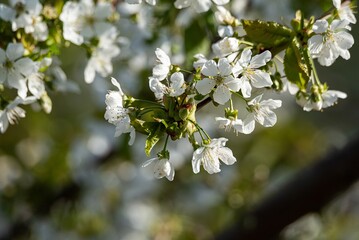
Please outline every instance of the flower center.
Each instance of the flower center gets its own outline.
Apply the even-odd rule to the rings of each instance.
[[[13,68],[13,65],[12,60],[11,62],[8,58],[3,65],[5,69],[9,70]]]

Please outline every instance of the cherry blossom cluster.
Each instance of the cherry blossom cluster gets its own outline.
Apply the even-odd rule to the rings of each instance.
[[[318,110],[334,105],[339,98],[345,98],[346,94],[339,91],[328,90],[327,84],[320,83],[313,59],[317,59],[322,66],[329,66],[340,56],[346,59],[351,58],[348,49],[355,43],[350,33],[349,24],[356,21],[349,2],[343,3],[333,0],[334,9],[327,15],[315,21],[314,17],[306,20],[299,11],[292,21],[290,27],[276,23],[256,20],[240,20],[235,18],[223,7],[219,7],[215,15],[219,24],[218,33],[221,39],[212,45],[212,53],[210,57],[199,54],[194,55],[193,69],[186,69],[172,63],[170,55],[160,48],[155,49],[156,63],[149,78],[149,88],[154,94],[156,101],[137,99],[123,93],[118,81],[112,77],[112,82],[118,90],[109,92],[106,96],[106,108],[105,119],[116,126],[115,137],[127,132],[131,135],[130,144],[133,143],[136,131],[147,135],[145,151],[148,156],[157,143],[163,143],[163,149],[154,157],[144,163],[143,167],[152,165],[155,178],[165,177],[172,182],[175,172],[167,146],[169,139],[174,141],[185,137],[193,147],[192,168],[194,173],[199,173],[201,166],[210,174],[221,172],[220,161],[230,166],[237,161],[232,152],[226,145],[227,139],[223,137],[211,138],[208,133],[196,120],[196,113],[206,105],[211,103],[215,106],[224,108],[224,116],[214,117],[220,128],[240,134],[249,134],[253,132],[257,123],[265,127],[273,127],[277,121],[277,116],[274,110],[281,107],[282,101],[266,97],[267,93],[288,91],[296,96],[297,101],[305,111]],[[209,1],[178,1],[174,5],[179,8],[194,5],[196,9],[200,6],[203,11],[213,3]],[[219,5],[226,1],[212,1]]]

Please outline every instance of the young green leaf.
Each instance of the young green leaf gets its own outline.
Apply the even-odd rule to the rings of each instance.
[[[284,70],[288,80],[293,83],[294,83],[301,89],[306,89],[307,84],[310,78],[311,70],[306,49],[302,46],[295,37],[286,50],[284,58]]]
[[[149,156],[152,149],[158,142],[163,135],[165,131],[165,128],[163,124],[161,123],[152,123],[150,128],[148,128],[149,134],[146,140],[145,147],[145,152],[147,156]]]
[[[279,24],[275,22],[269,22],[258,20],[242,20],[243,27],[247,34],[246,36],[248,40],[256,43],[262,45],[266,49],[270,50],[272,53],[274,55],[282,50],[287,48],[291,41],[294,35],[293,30],[283,25]]]

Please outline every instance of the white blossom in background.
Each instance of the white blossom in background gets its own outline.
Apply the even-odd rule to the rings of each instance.
[[[196,83],[196,88],[199,93],[203,95],[209,94],[214,89],[213,97],[214,101],[222,105],[226,103],[231,97],[231,91],[236,92],[240,89],[240,84],[239,79],[234,77],[232,74],[232,67],[229,62],[226,58],[222,58],[218,60],[218,65],[214,60],[210,60],[205,63],[202,68],[201,73],[207,77],[204,78]]]
[[[217,5],[222,5],[226,4],[231,0],[176,0],[174,4],[176,8],[181,9],[189,7],[193,7],[196,12],[200,13],[208,11],[212,5],[212,1]]]
[[[195,56],[194,54],[194,59],[195,57],[196,61],[194,61],[193,66],[195,69],[199,69],[200,67],[200,70],[203,66],[208,60],[203,54],[196,54]]]
[[[297,103],[301,106],[302,106],[304,111],[311,111],[313,110],[320,111],[325,108],[332,106],[337,103],[338,99],[345,99],[347,96],[347,94],[343,92],[335,90],[327,90],[322,93],[322,94],[318,96],[320,98],[315,100],[311,96],[307,97],[302,96],[301,95],[299,99],[297,99]]]
[[[77,45],[80,45],[86,41],[94,37],[99,37],[107,31],[111,29],[114,26],[106,20],[112,15],[113,9],[111,3],[105,2],[99,2],[96,4],[91,0],[83,0],[79,2],[68,1],[65,4],[59,18],[63,23],[63,34],[65,39]]]
[[[241,75],[240,79],[240,87],[243,97],[247,98],[251,96],[252,86],[258,88],[270,87],[273,83],[270,77],[270,74],[259,69],[258,68],[265,66],[267,62],[271,61],[271,52],[267,50],[264,52],[253,57],[252,56],[252,51],[249,49],[245,49],[242,53],[240,58],[233,68],[233,73],[235,77]]]
[[[4,84],[9,87],[17,89],[18,94],[22,99],[26,98],[28,89],[27,86],[27,77],[37,72],[39,67],[29,58],[23,56],[25,51],[23,45],[19,43],[15,44],[10,42],[7,47],[6,51],[0,48],[0,84]]]
[[[319,63],[324,66],[329,66],[333,64],[336,59],[340,56],[347,60],[350,58],[350,53],[348,49],[350,49],[354,43],[354,39],[351,34],[346,31],[350,29],[349,22],[345,20],[335,20],[330,24],[325,20],[317,20],[313,26],[313,30],[315,34],[308,40],[308,44],[309,50],[313,58],[318,58]]]
[[[142,166],[142,167],[146,167],[151,164],[155,165],[153,167],[153,174],[155,178],[160,179],[164,177],[166,177],[169,181],[173,181],[175,173],[174,168],[171,162],[166,158],[162,158],[156,157],[146,161]]]
[[[26,34],[32,34],[35,40],[44,41],[48,38],[48,28],[46,24],[42,21],[42,17],[40,15],[43,8],[41,4],[38,0],[15,0],[11,1],[10,0],[11,8],[3,4],[0,4],[0,18],[6,21],[11,22],[13,32],[19,30],[17,29],[24,28]]]
[[[192,160],[192,164],[193,172],[196,174],[200,172],[200,165],[202,164],[205,170],[210,174],[217,173],[221,171],[220,166],[220,160],[227,165],[231,165],[235,163],[237,159],[233,155],[232,151],[227,147],[224,146],[229,139],[223,138],[217,139],[211,139],[209,144],[203,144],[203,146],[195,150],[193,154]]]
[[[167,76],[170,71],[171,67],[171,61],[169,57],[162,49],[158,48],[155,50],[156,58],[157,63],[153,69],[152,74],[153,77],[158,79],[159,80],[164,80]]]
[[[120,54],[120,49],[117,45],[118,37],[118,33],[116,28],[113,27],[109,29],[99,37],[99,42],[94,51],[93,51],[85,69],[84,75],[86,83],[91,83],[95,80],[96,73],[100,74],[102,77],[106,77],[111,74],[113,70],[112,59],[116,57]]]
[[[229,37],[225,37],[216,43],[212,45],[212,50],[216,56],[221,57],[223,57],[235,52],[237,52],[240,48],[240,43],[238,39],[237,38]]]
[[[345,20],[349,22],[349,23],[356,24],[356,18],[350,5],[352,3],[349,1],[347,1],[343,3],[342,2],[341,0],[333,0],[333,4],[336,9],[337,9],[339,17],[341,20]]]
[[[216,117],[215,119],[219,124],[219,128],[224,129],[226,130],[224,131],[230,131],[233,127],[233,130],[236,134],[241,133],[242,133],[243,125],[243,121],[240,119],[234,118]]]
[[[35,97],[31,96],[24,99],[20,98],[21,97],[16,97],[14,101],[10,102],[4,109],[0,110],[0,132],[3,133],[7,130],[9,123],[13,125],[14,124],[18,122],[19,118],[24,118],[26,114],[25,110],[18,106],[19,104],[26,105],[32,103],[36,101]]]
[[[142,0],[126,0],[127,3],[132,4],[141,4],[142,2]],[[145,2],[149,4],[154,6],[155,4],[156,6],[156,0],[145,0]]]
[[[106,101],[105,99],[106,107],[106,111],[104,117],[108,122],[116,126],[115,137],[117,137],[125,133],[130,133],[130,138],[129,145],[132,145],[135,139],[135,128],[131,125],[130,118],[128,114],[128,109],[123,107],[123,100],[124,94],[118,82],[115,78],[111,78],[112,84],[118,88],[118,91],[109,91],[106,95]]]
[[[234,32],[233,26],[231,25],[237,21],[235,17],[233,17],[231,13],[225,8],[221,6],[217,6],[217,10],[215,13],[215,17],[217,21],[220,25],[218,27],[218,35],[223,38],[225,37],[229,37],[233,36]]]
[[[244,118],[243,123],[243,127],[242,132],[245,134],[249,134],[254,131],[255,126],[255,122],[257,122],[265,127],[271,127],[275,125],[277,121],[277,117],[276,114],[271,110],[281,107],[282,103],[281,100],[276,100],[270,99],[261,101],[263,95],[259,95],[248,102],[248,108],[249,112],[247,116]]]

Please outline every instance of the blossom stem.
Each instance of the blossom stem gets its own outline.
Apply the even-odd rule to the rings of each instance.
[[[169,137],[169,134],[167,134],[167,135],[164,146],[163,151],[164,153],[166,150]]]
[[[313,73],[314,77],[314,81],[313,84],[316,85],[321,85],[318,74],[317,73],[316,69],[315,64],[312,57],[311,58],[310,54],[308,54],[310,63]]]
[[[192,120],[189,121],[191,122],[200,130],[198,131],[200,134],[203,141],[204,139],[204,138],[201,132],[203,132],[208,140],[212,139],[211,138],[201,126],[198,126],[200,125]]]

